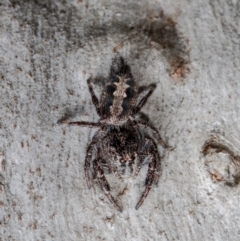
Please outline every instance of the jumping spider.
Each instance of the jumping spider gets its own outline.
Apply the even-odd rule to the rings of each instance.
[[[113,197],[110,191],[110,187],[106,178],[104,170],[115,174],[120,178],[124,173],[127,165],[133,173],[133,166],[136,167],[134,175],[138,174],[143,164],[148,163],[148,170],[145,182],[145,188],[136,206],[136,210],[140,207],[147,196],[151,188],[153,183],[157,184],[161,173],[161,162],[156,143],[147,132],[149,131],[156,137],[158,141],[163,147],[167,147],[156,128],[152,126],[149,122],[145,122],[138,117],[141,109],[145,104],[157,85],[153,84],[146,86],[137,87],[130,70],[129,66],[125,64],[123,58],[119,57],[114,60],[110,70],[108,81],[105,86],[100,102],[96,96],[91,82],[91,78],[87,81],[92,100],[100,119],[97,123],[79,121],[73,122],[69,122],[65,120],[59,122],[71,125],[84,126],[92,128],[99,128],[88,147],[84,167],[87,184],[90,189],[91,185],[91,179],[97,179],[102,190],[117,210],[122,211],[122,207],[118,204],[117,200]],[[144,96],[138,101],[139,94],[145,92]]]

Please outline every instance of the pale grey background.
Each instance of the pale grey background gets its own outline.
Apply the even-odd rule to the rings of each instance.
[[[225,185],[224,180],[229,178],[228,165],[236,169],[226,153],[217,153],[204,157],[201,151],[204,144],[212,135],[229,144],[237,155],[240,148],[239,96],[240,60],[240,1],[210,0],[189,1],[185,0],[139,1],[104,0],[76,1],[40,1],[0,0],[0,98],[1,102],[0,115],[0,240],[8,241],[53,240],[164,240],[198,241],[202,240],[235,241],[240,240],[240,185],[232,187]],[[122,214],[115,210],[97,186],[89,190],[84,179],[83,164],[87,145],[95,131],[87,128],[59,126],[55,123],[66,114],[77,120],[86,120],[97,121],[98,117],[92,104],[88,91],[86,81],[90,75],[107,77],[112,58],[116,55],[116,46],[118,52],[127,60],[135,77],[139,84],[157,83],[157,88],[142,111],[148,115],[163,137],[175,149],[169,152],[158,147],[162,156],[163,173],[158,187],[153,188],[142,206],[138,211],[134,209],[143,187],[144,177],[144,169],[136,181],[129,177],[122,186],[127,190],[119,197],[124,208]],[[151,23],[163,19],[167,22],[165,27],[176,26],[178,35],[170,40],[177,43],[171,50],[171,44],[164,49],[164,44],[159,39],[169,40],[164,34],[155,36],[141,32],[141,26],[150,27]],[[174,67],[175,52],[183,56],[185,62],[180,69]],[[116,193],[121,191],[118,181],[110,180]],[[97,95],[100,96],[102,83],[95,83]],[[216,180],[213,172],[222,178]]]

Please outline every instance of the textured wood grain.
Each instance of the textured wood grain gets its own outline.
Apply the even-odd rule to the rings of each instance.
[[[0,4],[0,148],[0,240],[8,241],[43,240],[90,240],[166,240],[197,241],[201,240],[236,241],[240,240],[240,185],[226,185],[226,180],[233,180],[239,174],[240,126],[240,83],[240,37],[240,6],[239,1],[210,0],[196,1],[179,0],[157,1],[146,1],[94,0],[86,1],[34,0],[2,0]],[[96,131],[86,128],[58,126],[57,121],[65,116],[73,120],[98,121],[98,116],[92,104],[86,81],[91,76],[98,79],[93,83],[99,97],[112,60],[116,54],[122,55],[131,67],[134,76],[139,85],[157,84],[157,88],[143,109],[144,113],[148,115],[163,137],[175,149],[167,151],[158,146],[162,157],[163,172],[157,187],[153,189],[141,208],[136,211],[134,207],[144,187],[145,168],[136,180],[129,177],[122,183],[109,176],[113,190],[125,207],[121,214],[112,207],[107,199],[97,186],[89,190],[84,179],[83,163],[87,146]],[[213,137],[215,141],[213,146],[205,147]]]

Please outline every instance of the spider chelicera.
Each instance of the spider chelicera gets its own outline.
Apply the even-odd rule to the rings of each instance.
[[[157,145],[151,136],[152,134],[164,148],[168,147],[162,139],[157,129],[148,122],[144,121],[140,118],[140,111],[157,86],[154,83],[146,86],[137,87],[130,70],[129,66],[125,64],[122,57],[118,57],[113,60],[108,79],[100,101],[95,94],[92,84],[91,78],[87,81],[92,100],[100,119],[97,123],[80,121],[69,122],[61,119],[60,123],[71,125],[84,126],[98,129],[87,148],[87,152],[84,165],[85,175],[88,187],[90,188],[92,184],[91,179],[97,179],[100,187],[107,197],[117,210],[122,211],[122,206],[118,203],[117,199],[112,196],[110,186],[105,176],[106,171],[112,173],[116,174],[117,177],[121,178],[125,171],[126,167],[129,167],[136,177],[144,163],[149,165],[145,182],[145,188],[135,208],[138,209],[142,204],[144,200],[147,196],[151,188],[153,183],[157,184],[161,173],[161,163],[160,156],[158,152]],[[139,94],[143,97],[139,100]]]

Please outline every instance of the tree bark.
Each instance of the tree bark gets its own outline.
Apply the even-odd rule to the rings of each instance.
[[[191,241],[207,240],[240,241],[240,126],[239,122],[240,104],[240,47],[240,2],[219,0],[189,1],[185,0],[129,1],[114,0],[108,1],[14,0],[2,0],[0,4],[0,98],[1,102],[0,115],[0,241],[43,240],[176,240]],[[158,186],[152,188],[142,206],[136,211],[135,206],[142,192],[146,175],[146,166],[136,179],[129,177],[122,183],[109,175],[112,190],[122,204],[123,212],[117,212],[95,182],[93,188],[88,189],[84,175],[84,161],[87,147],[96,130],[83,127],[70,127],[56,123],[63,118],[75,120],[98,122],[98,117],[87,88],[87,79],[93,76],[95,92],[100,98],[113,58],[120,54],[129,65],[138,86],[157,83],[157,88],[142,110],[173,149],[169,150],[158,147],[162,158],[162,173]]]

